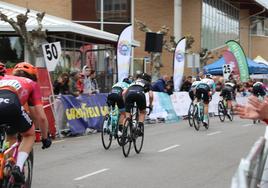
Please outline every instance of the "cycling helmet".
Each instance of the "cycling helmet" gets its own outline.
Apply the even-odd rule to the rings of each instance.
[[[14,71],[18,71],[20,70],[25,72],[29,74],[30,75],[37,76],[37,71],[36,67],[29,63],[25,62],[20,62],[22,63],[18,63],[14,68]]]
[[[0,62],[0,75],[4,75],[6,73],[6,69],[5,64],[4,64]]]
[[[146,81],[151,82],[151,76],[150,75],[146,73],[142,73],[141,78],[142,79]]]
[[[211,79],[213,78],[211,74],[206,74],[206,78]]]
[[[124,77],[123,82],[130,84],[132,83],[130,79],[129,78],[125,78]]]

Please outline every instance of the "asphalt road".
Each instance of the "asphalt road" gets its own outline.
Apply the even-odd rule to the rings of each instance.
[[[233,122],[226,121],[222,124],[217,117],[210,119],[210,127],[207,131],[203,126],[199,132],[193,128],[189,127],[188,122],[184,120],[174,124],[151,124],[145,127],[145,137],[144,146],[140,154],[136,154],[133,147],[128,158],[124,157],[121,149],[115,140],[109,150],[104,150],[101,141],[100,133],[85,136],[64,138],[61,140],[54,141],[53,146],[46,150],[42,150],[40,144],[35,145],[34,173],[32,187],[37,188],[109,188],[191,188],[195,187],[202,188],[223,188],[230,187],[231,179],[237,168],[241,158],[246,156],[256,140],[265,133],[265,128],[264,124],[257,124],[253,125],[251,120],[242,120],[236,117]]]

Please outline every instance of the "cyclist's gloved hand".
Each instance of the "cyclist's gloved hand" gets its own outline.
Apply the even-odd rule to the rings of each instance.
[[[52,143],[51,139],[49,137],[45,139],[42,139],[42,145],[43,143],[42,148],[43,149],[45,149],[50,147]]]

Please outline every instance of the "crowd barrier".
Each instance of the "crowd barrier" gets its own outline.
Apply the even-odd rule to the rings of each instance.
[[[80,134],[84,133],[87,128],[94,129],[99,131],[104,117],[108,112],[108,107],[106,103],[107,93],[101,93],[94,95],[80,95],[79,97],[75,97],[71,95],[64,95],[56,96],[54,100],[50,100],[53,105],[53,111],[55,119],[57,130],[62,130],[69,129],[74,134]],[[154,92],[153,110],[150,115],[148,119],[154,120],[159,119],[163,119],[167,122],[179,122],[179,117],[187,115],[191,100],[187,92],[174,92],[174,94],[170,96],[168,94],[160,92]],[[211,101],[209,105],[209,112],[212,113],[217,114],[218,110],[218,102],[220,99],[219,92],[216,92],[213,96]],[[237,98],[238,103],[244,103],[247,101],[247,97],[242,97],[238,95]],[[147,105],[149,99],[148,94],[146,95]]]
[[[253,146],[250,151],[246,158],[242,158],[235,174],[232,179],[231,188],[253,188],[260,187],[264,188],[268,186],[267,182],[268,174],[265,170],[266,170],[268,165],[267,162],[268,132],[268,128],[266,128],[265,136],[258,139]]]

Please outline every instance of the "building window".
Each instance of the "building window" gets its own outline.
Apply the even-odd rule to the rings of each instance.
[[[201,44],[202,48],[205,48],[209,50],[217,48],[224,45],[226,41],[231,40],[231,39],[235,40],[239,38],[239,10],[235,7],[228,3],[222,0],[203,0],[202,11],[202,36]]]

